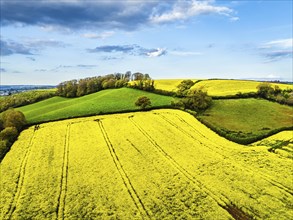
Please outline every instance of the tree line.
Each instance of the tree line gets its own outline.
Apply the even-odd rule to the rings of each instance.
[[[17,138],[19,134],[22,130],[23,128],[26,124],[26,120],[24,115],[22,112],[14,110],[15,109],[11,108],[1,113],[0,120],[0,162],[4,157],[6,153],[7,153],[14,142]]]
[[[82,79],[76,80],[76,79],[68,81],[62,82],[57,86],[57,95],[70,98],[83,96],[89,94],[97,92],[102,90],[115,88],[128,87],[140,89],[150,91],[154,88],[154,82],[148,74],[139,73],[139,72],[132,74],[129,70],[125,73],[118,73],[110,74],[102,76],[90,77]],[[133,83],[129,84],[130,81],[133,81]]]

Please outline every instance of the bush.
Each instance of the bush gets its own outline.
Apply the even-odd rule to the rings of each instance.
[[[2,141],[6,141],[11,144],[17,139],[18,135],[18,130],[14,127],[8,127],[6,128],[0,132],[0,140]]]
[[[17,111],[11,108],[2,113],[1,118],[2,123],[4,128],[10,127],[14,127],[19,131],[21,130],[26,123],[26,121],[25,117],[23,113],[19,111]]]
[[[191,80],[183,80],[177,87],[178,89],[176,95],[177,93],[177,96],[181,97],[186,96],[189,90],[195,83]]]
[[[141,96],[143,97],[139,97],[137,101],[136,100],[135,105],[140,107],[141,109],[145,109],[150,106],[151,106],[151,102],[149,98],[145,96]]]
[[[212,98],[209,96],[208,96],[207,92],[202,89],[204,88],[197,88],[199,89],[191,90],[186,97],[182,99],[183,104],[185,108],[197,111],[201,111],[207,109],[212,103]]]

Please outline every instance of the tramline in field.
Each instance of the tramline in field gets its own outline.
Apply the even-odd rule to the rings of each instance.
[[[112,219],[163,219],[167,218],[186,219],[293,219],[291,206],[293,199],[293,188],[291,168],[292,160],[269,151],[265,146],[247,147],[230,142],[214,133],[199,122],[193,116],[178,110],[157,110],[153,111],[90,117],[41,124],[37,130],[32,127],[24,131],[1,163],[2,181],[1,207],[2,219]]]

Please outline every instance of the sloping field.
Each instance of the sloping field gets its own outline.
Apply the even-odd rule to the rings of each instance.
[[[289,128],[293,126],[293,114],[292,107],[276,103],[261,99],[247,98],[249,99],[232,99],[214,100],[212,106],[201,115],[198,117],[202,120],[211,127],[212,127],[219,131],[224,135],[229,136],[235,139],[244,140],[252,140],[260,136],[266,135],[270,132],[280,129]]]
[[[195,84],[191,89],[202,87],[203,87],[207,90],[209,95],[214,96],[220,96],[235,95],[240,92],[243,93],[256,92],[257,90],[257,86],[261,83],[256,81],[242,80],[204,80]],[[281,89],[288,89],[288,88],[292,89],[293,85],[281,84],[271,83],[272,86],[278,85]]]
[[[287,157],[293,159],[293,131],[283,131],[276,134],[257,142],[253,143],[252,146],[265,146],[269,147],[269,151],[272,152],[279,154],[279,155]]]
[[[177,86],[185,79],[158,79],[160,80],[155,80],[155,88],[158,89],[159,89],[167,91],[172,91],[176,92],[177,90]],[[198,80],[192,80],[195,82]]]
[[[178,110],[157,110],[155,111],[99,116],[47,123],[37,128],[32,127],[22,132],[18,140],[1,163],[1,207],[2,219],[213,219],[292,219],[293,189],[292,160],[277,155],[268,151],[266,147],[245,147],[226,140],[217,135],[197,121],[194,117]]]
[[[19,108],[17,109],[23,112],[29,124],[30,123],[35,123],[59,119],[62,119],[79,116],[91,115],[103,113],[108,113],[125,111],[129,111],[139,109],[138,107],[134,105],[135,101],[141,96],[148,96],[151,100],[152,106],[157,107],[162,106],[166,106],[170,105],[173,98],[171,97],[154,94],[143,91],[126,88],[121,88],[119,89],[113,89],[103,90],[99,92],[77,98],[71,98],[55,97],[36,103]]]

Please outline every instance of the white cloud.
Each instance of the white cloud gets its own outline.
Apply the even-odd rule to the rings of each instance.
[[[160,48],[158,48],[154,50],[146,53],[147,56],[150,57],[158,57],[163,55],[166,54],[166,49]]]
[[[289,38],[287,39],[283,39],[271,41],[266,43],[261,46],[262,49],[271,48],[280,48],[287,49],[291,48],[292,50],[293,46],[293,38]]]
[[[105,39],[110,37],[114,35],[115,32],[113,31],[106,31],[99,34],[91,33],[86,33],[82,35],[84,38],[95,39]]]
[[[215,14],[224,15],[229,17],[234,21],[240,19],[232,16],[233,10],[227,7],[221,6],[217,6],[211,5],[212,1],[203,1],[193,0],[191,1],[178,1],[174,6],[171,11],[167,12],[163,12],[162,14],[156,14],[151,16],[150,20],[154,23],[161,23],[174,21],[179,20],[185,20],[192,17],[204,14]]]

